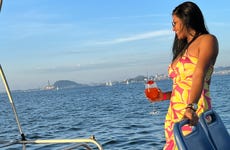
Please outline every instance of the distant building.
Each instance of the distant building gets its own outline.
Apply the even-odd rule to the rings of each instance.
[[[51,85],[48,79],[48,85],[44,87],[44,90],[51,90],[55,89],[55,86]]]

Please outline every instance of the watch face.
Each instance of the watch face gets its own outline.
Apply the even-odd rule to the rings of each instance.
[[[189,107],[196,111],[198,109],[198,105],[195,103],[191,103],[193,104],[188,104],[188,108]]]
[[[195,103],[192,104],[194,109],[197,110],[198,108],[197,104]]]

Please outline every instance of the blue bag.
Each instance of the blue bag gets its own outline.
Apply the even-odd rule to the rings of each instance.
[[[229,150],[230,148],[230,136],[227,130],[218,114],[213,110],[209,110],[205,112],[200,116],[200,122],[207,136],[210,137],[211,140],[216,149],[217,150]]]
[[[193,128],[192,132],[187,135],[183,135],[182,131],[182,127],[185,125],[189,124],[189,120],[185,119],[187,120],[180,121],[182,122],[175,123],[174,128],[174,134],[175,140],[179,150],[215,150],[214,146],[211,141],[206,135],[206,134],[201,125],[198,121],[198,123],[195,127],[194,125]]]
[[[192,132],[187,135],[183,135],[182,130],[181,128],[185,125],[189,124],[189,120],[182,120],[181,122],[175,123],[174,128],[174,132],[175,140],[177,144],[179,150],[229,150],[230,148],[230,136],[221,119],[218,115],[214,110],[209,110],[205,112],[200,116],[198,124],[195,126],[193,126],[193,128]]]

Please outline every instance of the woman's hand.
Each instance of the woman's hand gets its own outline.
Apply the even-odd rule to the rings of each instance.
[[[189,119],[189,123],[191,126],[195,126],[198,122],[199,118],[195,111],[192,109],[188,107],[188,109],[187,107],[184,115],[184,119],[185,118]]]

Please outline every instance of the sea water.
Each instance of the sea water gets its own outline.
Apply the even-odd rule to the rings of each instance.
[[[89,86],[81,88],[51,91],[12,92],[13,99],[15,104],[22,130],[28,140],[45,139],[81,138],[88,138],[94,134],[98,142],[102,145],[105,150],[161,150],[165,144],[164,131],[164,121],[169,103],[168,101],[153,103],[149,103],[144,94],[144,83],[131,83],[129,84],[118,84],[111,86]],[[212,76],[211,92],[213,108],[220,116],[229,132],[230,132],[230,116],[229,112],[230,108],[230,75],[223,75],[221,76]],[[0,141],[11,140],[16,140],[21,139],[11,106],[5,93],[0,93]],[[26,148],[31,150],[44,149],[61,149],[64,145],[27,145]],[[163,91],[171,90],[172,83],[171,80],[163,80],[157,82],[159,88]],[[15,145],[3,149],[22,149],[22,145]]]

